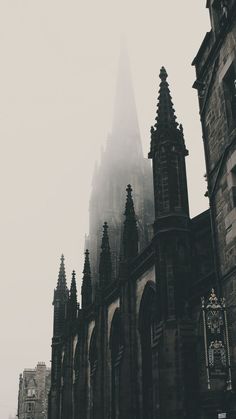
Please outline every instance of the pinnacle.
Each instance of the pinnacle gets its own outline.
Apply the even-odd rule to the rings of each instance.
[[[100,260],[99,267],[99,273],[101,286],[104,286],[111,278],[112,270],[111,259],[111,255],[109,242],[108,231],[108,226],[107,222],[104,222],[103,229],[103,235],[102,239]]]
[[[128,184],[126,190],[128,195],[130,193],[131,195],[132,189],[132,188],[130,184]]]
[[[135,213],[133,200],[132,195],[132,188],[130,184],[129,184],[126,189],[127,193],[126,206],[124,216],[125,214],[124,229],[123,235],[124,255],[125,259],[127,259],[136,256],[138,252],[138,236],[137,223]]]
[[[60,265],[59,274],[58,276],[57,289],[61,289],[65,290],[67,289],[66,280],[66,276],[64,262],[65,259],[63,254],[62,253],[60,260],[61,260]]]
[[[76,317],[77,303],[77,295],[76,278],[75,280],[76,275],[74,269],[72,272],[72,278],[71,283],[69,300],[68,304],[68,309],[69,317],[74,318]]]
[[[77,293],[76,280],[76,274],[74,270],[72,272],[72,277],[70,291],[70,298],[71,300],[74,296],[75,300],[77,297],[76,298]]]
[[[106,221],[105,221],[103,226],[104,234],[105,235],[107,235],[108,227],[108,225]]]
[[[91,271],[90,268],[89,253],[88,249],[86,249],[85,254],[85,258],[84,265],[83,274],[88,275],[90,275]]]
[[[83,275],[82,286],[81,290],[82,302],[82,308],[84,308],[91,304],[92,302],[92,291],[91,274],[89,256],[89,252],[87,248],[85,252],[85,257]]]
[[[178,125],[176,121],[175,111],[173,106],[172,99],[169,88],[169,85],[167,81],[168,76],[165,68],[162,66],[159,76],[161,80],[159,92],[156,121],[155,128],[157,129],[176,128]]]
[[[129,215],[134,215],[134,205],[132,195],[132,188],[130,184],[128,184],[126,190],[127,193],[126,206],[124,215],[128,216]]]
[[[75,284],[76,276],[76,274],[74,270],[72,272],[72,278],[71,285],[74,284]]]
[[[110,251],[109,241],[108,232],[108,226],[107,222],[104,222],[103,227],[103,232],[102,243],[101,247],[103,251],[104,250]]]
[[[162,81],[166,81],[166,78],[167,80],[168,75],[164,66],[162,66],[160,70],[160,72],[159,76]]]

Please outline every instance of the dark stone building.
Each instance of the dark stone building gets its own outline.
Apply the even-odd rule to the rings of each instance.
[[[236,4],[235,0],[220,1],[208,0],[207,5],[210,14],[211,26],[211,31],[207,33],[193,62],[196,68],[196,79],[194,86],[198,91],[199,103],[205,155],[211,216],[211,226],[214,249],[215,275],[216,286],[219,294],[225,297],[227,305],[232,378],[233,387],[235,391],[236,379],[236,301],[235,293],[236,287],[236,177],[236,38]],[[206,397],[206,403],[210,403],[210,398],[214,399],[213,394],[217,395],[217,389],[224,389],[224,383],[218,384],[216,379],[212,386],[212,391]],[[232,410],[233,398],[228,395],[224,402]],[[211,400],[212,405],[217,404],[215,400]]]
[[[115,226],[120,229],[120,259],[118,264],[110,247],[115,231],[107,222],[105,213],[101,242],[100,259],[92,259],[96,266],[91,273],[89,251],[86,249],[81,294],[83,303],[78,307],[75,275],[73,271],[70,292],[67,288],[64,261],[62,256],[57,288],[54,293],[54,327],[52,345],[52,381],[49,399],[49,419],[197,419],[236,418],[235,381],[236,328],[235,269],[236,214],[235,209],[236,149],[235,145],[236,125],[236,80],[235,59],[236,5],[234,1],[212,1],[207,2],[211,17],[212,29],[207,35],[194,61],[197,74],[195,86],[198,90],[206,160],[210,209],[191,220],[189,213],[185,158],[188,154],[186,147],[182,126],[177,123],[170,92],[165,68],[161,68],[156,121],[151,130],[151,141],[149,157],[152,161],[154,197],[153,235],[149,241],[140,246],[140,230],[130,184],[126,187],[126,199],[123,203],[124,219]],[[106,179],[106,185],[114,185],[115,179]],[[123,142],[121,148],[126,162],[126,150]],[[93,237],[91,233],[89,242],[91,254]],[[95,288],[93,272],[97,275]]]
[[[35,369],[25,369],[20,376],[19,382],[18,405],[18,411],[17,415],[18,419],[47,419],[48,398],[48,394],[50,389],[51,381],[51,370],[46,367],[45,363],[39,362]]]

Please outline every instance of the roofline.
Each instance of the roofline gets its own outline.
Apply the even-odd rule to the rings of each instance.
[[[201,219],[206,218],[210,215],[210,210],[208,207],[208,209],[202,212],[196,216],[192,218],[191,219],[191,223],[196,223],[201,220]]]
[[[197,53],[197,54],[193,60],[192,63],[193,66],[196,65],[204,49],[206,44],[208,41],[208,40],[212,33],[212,30],[211,30],[207,32],[205,36]]]

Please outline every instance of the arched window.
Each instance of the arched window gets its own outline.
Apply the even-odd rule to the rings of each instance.
[[[95,402],[96,382],[97,362],[98,357],[97,354],[96,332],[95,329],[94,329],[91,336],[89,352],[89,361],[90,373],[89,371],[90,377],[90,381],[89,402],[89,418],[91,419],[95,419]]]
[[[76,419],[79,414],[79,404],[78,395],[79,383],[80,363],[80,341],[77,341],[75,349],[74,358],[74,363],[73,367],[74,371],[73,378],[73,406],[74,416]]]
[[[155,419],[159,417],[159,384],[158,361],[158,342],[157,335],[158,329],[157,312],[156,308],[157,304],[156,298],[155,285],[151,283],[147,283],[143,293],[140,307],[139,326],[141,341],[142,371],[142,388],[143,410],[143,419]]]
[[[123,354],[124,350],[124,336],[120,314],[119,309],[117,309],[113,317],[111,328],[110,346],[111,352],[111,410],[112,414],[111,419],[120,419],[120,368]]]
[[[74,381],[77,381],[79,378],[79,373],[80,357],[80,344],[79,340],[76,344],[75,352],[74,357]]]
[[[61,373],[61,387],[60,406],[60,417],[64,418],[63,417],[65,413],[65,394],[66,376],[66,372],[67,362],[66,355],[66,351],[65,351],[62,356]]]

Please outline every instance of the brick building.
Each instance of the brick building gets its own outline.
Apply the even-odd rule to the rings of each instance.
[[[18,405],[18,413],[17,415],[19,419],[47,419],[48,395],[49,391],[51,382],[51,370],[46,367],[45,363],[39,362],[35,369],[25,369],[20,376],[19,382]]]
[[[153,231],[152,238],[141,248],[139,244],[140,227],[137,221],[135,202],[130,184],[126,187],[126,198],[123,203],[124,217],[121,225],[120,259],[115,276],[113,268],[114,261],[109,242],[114,232],[110,231],[104,214],[103,230],[100,234],[101,250],[96,269],[97,275],[97,286],[92,294],[93,281],[88,250],[86,251],[81,294],[83,303],[78,307],[75,273],[73,271],[70,291],[67,287],[64,260],[62,256],[57,286],[54,292],[54,324],[52,344],[52,372],[49,399],[49,419],[215,419],[219,417],[236,418],[235,386],[236,382],[236,299],[235,295],[236,263],[236,215],[235,211],[236,169],[236,5],[235,1],[209,0],[207,4],[211,19],[211,30],[206,36],[194,61],[197,77],[194,87],[198,89],[207,170],[208,190],[210,206],[209,210],[191,219],[189,213],[185,159],[188,155],[182,125],[178,124],[170,92],[167,71],[162,67],[160,73],[160,85],[155,124],[151,129],[151,140],[149,157],[152,161],[154,201]],[[109,202],[109,190],[102,200]],[[111,182],[116,173],[109,171]],[[127,156],[123,145],[124,162]]]

